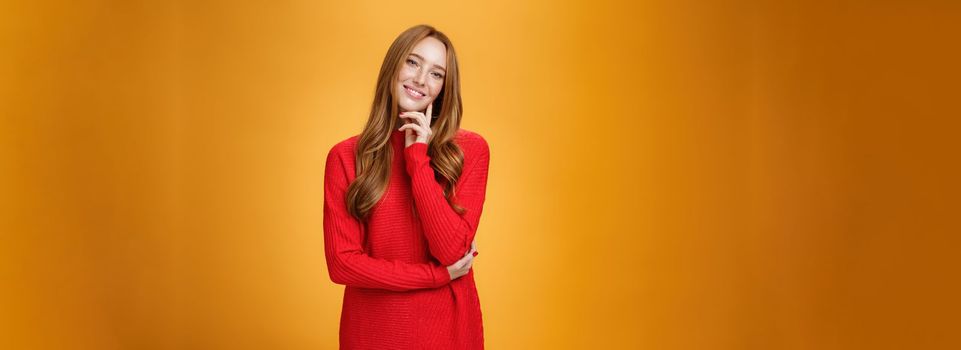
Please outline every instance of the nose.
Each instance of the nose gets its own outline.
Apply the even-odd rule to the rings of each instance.
[[[424,85],[426,80],[426,75],[429,73],[425,70],[420,70],[415,76],[413,80],[417,85],[422,86]]]

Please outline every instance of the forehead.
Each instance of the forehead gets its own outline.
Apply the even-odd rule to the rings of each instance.
[[[446,67],[447,56],[446,53],[446,46],[439,40],[433,37],[426,37],[418,42],[413,48],[412,53],[417,54],[425,60],[441,67]]]

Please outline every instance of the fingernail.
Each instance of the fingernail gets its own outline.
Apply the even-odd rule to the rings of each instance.
[[[480,253],[476,251],[473,253],[473,257],[474,255],[475,257]]]

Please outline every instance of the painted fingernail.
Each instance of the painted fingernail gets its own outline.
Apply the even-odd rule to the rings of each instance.
[[[473,257],[474,255],[475,257],[480,253],[476,251],[473,253]]]

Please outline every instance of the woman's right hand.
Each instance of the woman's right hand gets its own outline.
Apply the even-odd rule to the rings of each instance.
[[[470,251],[467,252],[465,256],[453,264],[446,267],[450,275],[452,280],[459,278],[468,273],[472,265],[473,260],[475,256],[476,248],[476,243],[472,242]]]

